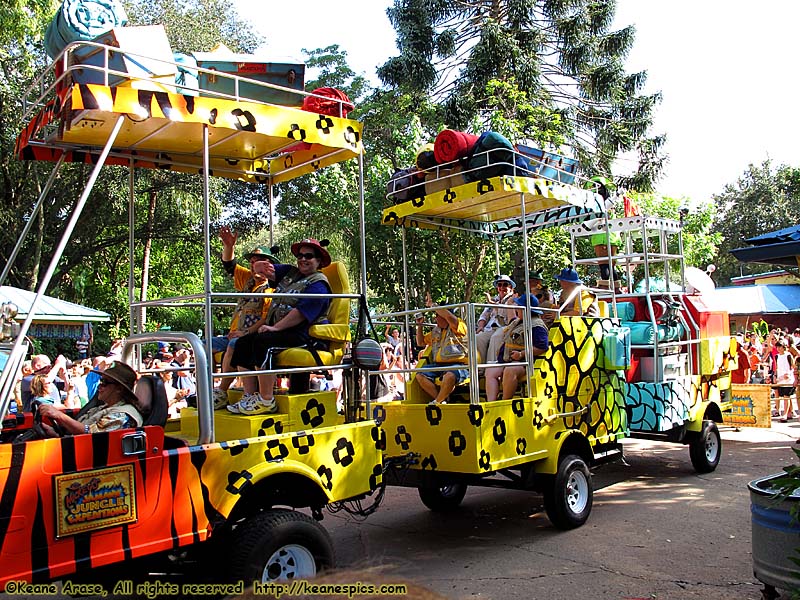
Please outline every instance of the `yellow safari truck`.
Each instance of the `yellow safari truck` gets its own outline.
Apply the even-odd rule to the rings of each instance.
[[[308,374],[322,363],[329,369],[342,368],[343,350],[349,337],[350,291],[346,270],[337,262],[327,269],[332,290],[328,324],[310,332],[328,344],[314,356],[306,349],[290,349],[278,356],[279,372],[293,375],[292,389],[278,396],[275,415],[236,415],[214,408],[212,379],[223,376],[211,360],[212,312],[228,295],[211,292],[209,181],[210,175],[266,185],[289,180],[341,161],[362,159],[361,123],[342,116],[346,111],[328,98],[329,114],[300,109],[309,94],[198,67],[203,77],[228,78],[225,93],[188,88],[169,79],[130,75],[123,66],[137,64],[146,48],[127,50],[90,41],[69,44],[31,89],[26,101],[26,126],[16,139],[18,159],[56,162],[14,253],[11,264],[63,163],[78,162],[91,166],[91,173],[18,335],[3,340],[0,406],[0,588],[12,580],[23,593],[26,585],[57,581],[103,583],[136,579],[143,572],[173,573],[192,570],[192,580],[232,584],[214,593],[232,593],[253,583],[309,577],[334,564],[333,544],[319,521],[332,502],[345,509],[349,500],[363,500],[382,486],[381,433],[374,421],[344,423],[337,413],[336,393],[308,390]],[[122,358],[139,371],[135,404],[145,419],[141,427],[48,437],[37,410],[9,412],[14,382],[29,347],[24,338],[101,169],[108,164],[130,166],[131,212],[133,208],[134,174],[139,167],[201,174],[204,183],[202,228],[206,241],[205,295],[132,302],[131,331]],[[141,363],[141,346],[157,340],[189,343],[194,350],[198,405],[168,422],[164,382]],[[145,333],[140,308],[157,304],[199,307],[206,315],[205,340],[186,332]],[[136,214],[130,213],[131,288],[135,291]],[[135,590],[105,588],[90,593],[132,595]],[[292,98],[291,106],[263,101],[276,95]],[[86,593],[88,588],[69,587],[69,593]],[[165,66],[177,74],[178,64]]]
[[[544,355],[522,362],[527,374],[511,399],[486,401],[484,371],[492,367],[478,351],[475,344],[476,316],[489,304],[460,302],[447,307],[467,324],[469,349],[466,367],[469,375],[444,404],[429,404],[431,397],[422,391],[416,378],[428,359],[423,356],[414,368],[394,370],[407,376],[404,399],[370,404],[369,409],[384,431],[386,456],[398,459],[385,474],[390,484],[417,487],[423,504],[437,512],[458,507],[469,486],[489,486],[542,492],[547,515],[556,527],[566,529],[582,526],[591,512],[593,497],[591,467],[622,457],[622,440],[632,433],[657,435],[689,444],[692,461],[700,472],[715,468],[722,446],[713,421],[721,422],[732,367],[731,340],[725,331],[711,337],[694,310],[700,303],[689,300],[682,283],[679,291],[656,294],[650,289],[626,295],[613,284],[587,280],[582,285],[598,299],[597,314],[561,315],[575,298],[562,296],[549,308],[539,307],[549,325],[549,346]],[[642,221],[648,228],[643,239],[664,239],[664,231],[681,235],[676,224],[641,217],[621,224],[608,218],[605,189],[530,155],[504,149],[485,151],[483,158],[438,165],[399,185],[390,182],[388,198],[392,203],[381,215],[384,225],[401,228],[455,229],[496,241],[512,236],[520,238],[526,281],[529,277],[528,238],[544,228],[563,226],[571,230],[573,265],[582,270],[600,263],[595,255],[580,261],[581,237],[623,228],[630,251],[606,262],[628,257],[630,267],[640,266],[646,282],[652,273],[643,270],[652,258],[663,261],[664,255],[649,256],[647,243],[642,249]],[[670,300],[668,315],[681,325],[678,340],[655,339],[649,346],[642,341],[631,345],[631,326],[619,316],[623,301],[642,303],[641,315],[657,329],[663,325],[646,307]],[[643,374],[640,367],[648,351],[652,357],[673,356],[679,346],[686,368],[668,372],[662,367],[671,359],[655,360],[656,369]],[[404,327],[413,338],[411,315],[426,308],[413,307],[405,311],[382,315],[378,319]],[[681,264],[670,276],[684,276],[679,248],[674,248],[668,258]],[[532,356],[528,337],[525,356]]]

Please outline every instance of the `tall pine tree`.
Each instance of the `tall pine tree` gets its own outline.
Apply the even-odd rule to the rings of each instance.
[[[610,175],[613,162],[623,154],[636,154],[636,169],[619,177],[618,183],[629,188],[650,191],[665,163],[661,152],[665,136],[650,136],[654,108],[660,100],[660,94],[643,95],[646,72],[627,74],[622,64],[634,40],[634,27],[611,30],[616,4],[614,0],[396,0],[387,13],[396,30],[399,53],[377,70],[383,82],[415,95],[429,95],[442,106],[445,123],[452,128],[467,129],[477,118],[483,128],[490,123],[490,115],[504,102],[490,96],[516,87],[536,109],[552,116],[546,123],[557,124],[549,138],[541,136],[542,119],[528,119],[519,134],[534,141],[564,142],[571,147],[586,174]]]

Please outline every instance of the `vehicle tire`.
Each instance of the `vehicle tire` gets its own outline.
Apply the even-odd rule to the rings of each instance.
[[[691,462],[698,473],[708,473],[714,471],[719,463],[722,452],[722,444],[721,437],[716,424],[712,421],[704,421],[702,429],[699,435],[690,442],[689,446]]]
[[[575,455],[569,455],[560,460],[557,473],[553,479],[553,484],[544,490],[544,503],[547,514],[552,524],[559,529],[566,530],[576,528],[584,524],[591,511],[593,500],[593,489],[590,471],[583,459]]]
[[[454,483],[448,485],[436,487],[419,487],[418,490],[419,495],[424,505],[434,512],[447,512],[455,510],[461,503],[467,491],[467,484]]]
[[[302,513],[291,510],[274,509],[251,517],[238,524],[231,534],[228,547],[230,564],[229,572],[234,581],[254,581],[269,582],[311,578],[321,571],[332,567],[335,563],[333,545],[329,534],[316,520]]]

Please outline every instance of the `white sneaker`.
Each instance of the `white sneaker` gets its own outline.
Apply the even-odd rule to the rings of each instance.
[[[213,391],[213,397],[214,409],[217,410],[227,406],[228,402],[228,396],[227,391],[216,387]]]
[[[243,396],[238,405],[238,410],[240,414],[251,415],[255,415],[267,413],[275,413],[277,410],[277,405],[273,397],[267,400],[263,399],[258,393]]]

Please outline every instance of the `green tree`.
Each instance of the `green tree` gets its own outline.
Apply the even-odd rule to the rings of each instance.
[[[187,0],[179,2],[172,0],[128,0],[125,4],[130,20],[129,25],[148,25],[161,24],[165,26],[173,51],[185,53],[209,51],[219,44],[224,44],[234,52],[251,53],[265,40],[255,32],[251,21],[237,13],[231,3],[220,0]]]
[[[35,73],[44,71],[47,61],[42,45],[43,31],[55,11],[56,2],[31,1],[24,6],[16,1],[0,10],[1,39],[0,71],[0,192],[4,201],[0,210],[0,259],[7,259],[37,199],[42,184],[53,165],[19,160],[13,152],[15,138],[24,125],[20,108],[25,90],[31,85]],[[201,179],[169,172],[138,170],[134,186],[136,271],[139,278],[148,264],[153,283],[148,298],[202,292],[203,240],[201,234]],[[82,216],[47,291],[66,299],[111,311],[113,328],[127,330],[128,170],[106,166],[89,197]],[[261,42],[250,24],[239,18],[230,5],[213,0],[190,0],[180,3],[140,0],[126,3],[131,25],[164,23],[174,51],[208,50],[222,42],[235,51],[251,51]],[[9,276],[9,284],[31,289],[37,286],[41,262],[49,260],[92,167],[87,164],[64,165]],[[187,309],[169,316],[153,309],[152,318],[170,325],[169,319],[178,320],[181,327],[196,330],[203,320],[200,311]],[[222,197],[230,182],[213,179],[212,198]]]
[[[715,220],[717,216],[717,207],[711,202],[693,204],[688,198],[677,198],[655,194],[631,194],[640,207],[642,214],[676,220],[681,219],[681,210],[685,209],[682,232],[684,261],[686,266],[693,266],[705,270],[706,266],[714,261],[718,254],[718,248],[723,240],[722,234],[715,228]],[[671,252],[677,253],[678,248],[670,248]]]
[[[44,63],[46,59],[42,41],[44,32],[57,4],[54,0],[34,0],[27,2],[12,0],[0,6],[0,199],[0,259],[7,259],[18,237],[18,221],[32,206],[31,196],[36,194],[34,172],[31,163],[18,161],[14,151],[15,138],[22,127],[22,99],[36,72]],[[44,222],[41,218],[34,229],[34,234],[39,241]],[[40,243],[29,253],[35,256],[41,254]]]
[[[575,153],[585,173],[610,175],[613,161],[622,153],[630,152],[638,154],[638,169],[619,178],[624,187],[648,192],[662,171],[664,136],[648,137],[655,107],[661,94],[643,95],[646,73],[625,73],[623,62],[634,40],[634,27],[612,30],[615,0],[467,0],[455,3],[447,0],[396,0],[387,13],[396,30],[400,53],[377,69],[382,81],[414,96],[428,94],[443,108],[443,121],[455,129],[466,129],[477,119],[482,126],[491,125],[499,106],[504,108],[509,116],[523,117],[513,131],[526,139],[542,141],[541,123],[550,124],[555,144],[562,137]],[[520,111],[508,109],[516,106],[521,93],[530,109]]]
[[[749,246],[746,239],[800,223],[800,170],[784,165],[774,167],[768,159],[760,165],[750,165],[736,183],[726,185],[721,193],[713,197],[718,212],[713,226],[723,237],[716,262],[718,280],[727,283],[732,277],[769,271],[775,268],[764,265],[739,263],[729,250]]]

